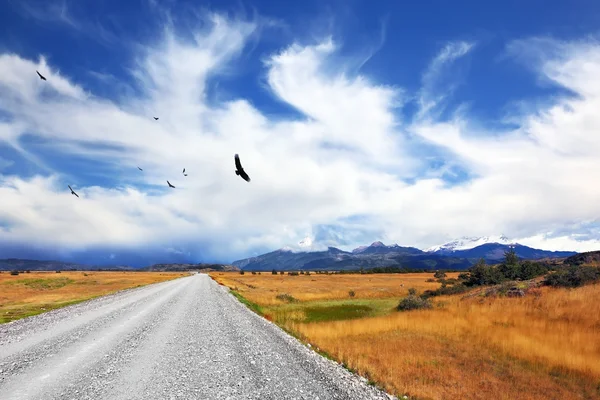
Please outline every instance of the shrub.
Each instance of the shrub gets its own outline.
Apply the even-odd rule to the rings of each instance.
[[[445,286],[443,285],[439,288],[435,290],[427,290],[423,292],[420,296],[421,298],[426,299],[432,297],[444,295],[451,295],[463,293],[469,290],[470,288],[461,283],[450,286]]]
[[[502,283],[505,279],[503,275],[495,268],[491,266],[488,266],[482,257],[477,263],[468,270],[468,277],[466,281],[465,280],[465,285],[470,286],[475,286],[497,284]]]
[[[412,288],[409,288],[408,291],[409,295],[413,296],[416,295],[416,289]]]
[[[569,265],[569,266],[561,268],[549,274],[546,278],[544,282],[545,285],[560,287],[576,287],[600,281],[600,268],[598,267],[578,265]]]
[[[255,275],[256,275],[256,271],[252,271],[252,274]]]
[[[543,275],[548,272],[548,266],[541,263],[529,261],[525,261],[521,264],[520,277],[523,280],[528,280]]]
[[[425,281],[427,282],[436,282],[436,280],[432,278],[430,278]]]
[[[274,268],[272,271],[272,275],[277,275],[277,272]]]
[[[436,271],[434,275],[434,278],[438,279],[442,279],[447,277],[446,273],[442,271]]]
[[[61,271],[59,270],[54,271],[57,273],[61,273]]]
[[[426,298],[422,298],[415,295],[411,294],[400,301],[397,307],[397,311],[406,311],[418,309],[429,309],[433,308],[433,306],[430,299]]]
[[[31,273],[31,271],[30,270],[26,270],[25,273]]]
[[[305,274],[306,275],[311,275],[310,271],[306,271]]]
[[[10,273],[10,275],[17,276],[15,275],[19,275],[19,271],[17,270],[12,270]]]
[[[244,270],[240,270],[240,274],[243,275],[245,274],[245,271]]]
[[[288,272],[288,275],[293,276],[298,276],[299,274],[298,272],[294,271],[290,272]]]
[[[355,292],[352,290],[348,292],[349,296],[351,297],[355,297]]]
[[[276,299],[290,303],[299,301],[292,296],[286,293],[283,294],[278,294],[276,297]]]
[[[280,275],[284,275],[285,272],[284,271],[280,271]]]

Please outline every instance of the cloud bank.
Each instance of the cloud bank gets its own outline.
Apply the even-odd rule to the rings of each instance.
[[[474,43],[452,42],[443,47],[423,74],[422,89],[415,93],[361,74],[350,75],[336,56],[340,45],[330,37],[311,43],[294,42],[263,58],[264,83],[272,99],[295,110],[299,116],[268,114],[249,97],[216,102],[209,94],[210,85],[234,69],[262,23],[210,14],[208,23],[184,36],[168,25],[157,42],[140,43],[134,62],[129,66],[131,89],[117,100],[97,95],[84,83],[61,73],[60,68],[42,57],[31,59],[12,53],[0,54],[0,211],[0,242],[3,246],[59,249],[62,256],[82,252],[105,252],[110,263],[119,262],[119,251],[169,253],[192,260],[233,260],[300,242],[306,236],[312,237],[312,249],[329,245],[351,248],[376,240],[425,248],[457,237],[502,233],[525,244],[551,250],[600,250],[598,230],[600,165],[600,41],[565,42],[536,38],[511,42],[506,49],[511,57],[525,61],[537,78],[569,91],[524,114],[507,116],[519,127],[490,131],[484,122],[462,111],[442,120],[439,108],[454,88],[444,71],[471,56],[477,49]],[[233,154],[238,153],[253,182],[248,184],[234,174]],[[34,172],[26,175],[10,167],[23,158]],[[402,107],[415,101],[419,110],[411,117],[403,116]],[[36,68],[49,79],[44,83],[35,76]],[[68,183],[82,196],[78,199],[69,193]],[[595,234],[580,235],[582,223]],[[166,179],[177,187],[167,188]],[[189,176],[180,174],[184,166]]]

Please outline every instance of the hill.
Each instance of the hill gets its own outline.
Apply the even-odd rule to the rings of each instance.
[[[8,259],[0,259],[0,270],[19,270],[24,271],[28,270],[33,271],[52,271],[59,270],[63,271],[74,270],[118,270],[116,271],[125,270],[135,270],[135,268],[128,266],[98,266],[74,263],[50,260],[34,260],[10,258]]]
[[[577,265],[589,265],[600,266],[600,251],[593,251],[587,252],[577,254],[567,258],[564,260],[564,264]]]

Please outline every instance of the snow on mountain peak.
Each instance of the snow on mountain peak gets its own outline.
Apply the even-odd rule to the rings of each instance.
[[[375,241],[377,242],[373,242],[370,246],[371,247],[385,247],[385,245],[380,241]]]
[[[503,235],[498,235],[496,236],[472,237],[463,237],[459,239],[440,245],[431,247],[425,251],[429,252],[444,251],[449,251],[466,250],[474,248],[484,244],[491,243],[497,243],[507,245],[514,244],[510,239]]]

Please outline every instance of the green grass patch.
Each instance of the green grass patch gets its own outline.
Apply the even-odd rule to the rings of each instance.
[[[255,312],[260,315],[264,315],[263,309],[257,304],[250,301],[245,298],[240,294],[234,290],[230,290],[230,293],[235,297],[242,303]]]
[[[69,278],[51,278],[45,279],[41,278],[33,279],[24,279],[6,282],[5,284],[10,285],[21,285],[26,286],[33,289],[42,290],[49,290],[58,289],[63,287],[76,281]]]
[[[12,309],[5,310],[0,316],[0,323],[5,323],[36,315],[56,309],[86,301],[98,297],[99,296],[92,296],[85,298],[74,300],[61,302],[31,305],[16,306]]]
[[[368,317],[373,312],[372,308],[366,305],[346,304],[341,305],[321,306],[303,308],[307,319],[304,322],[316,322],[327,321],[344,320]]]

